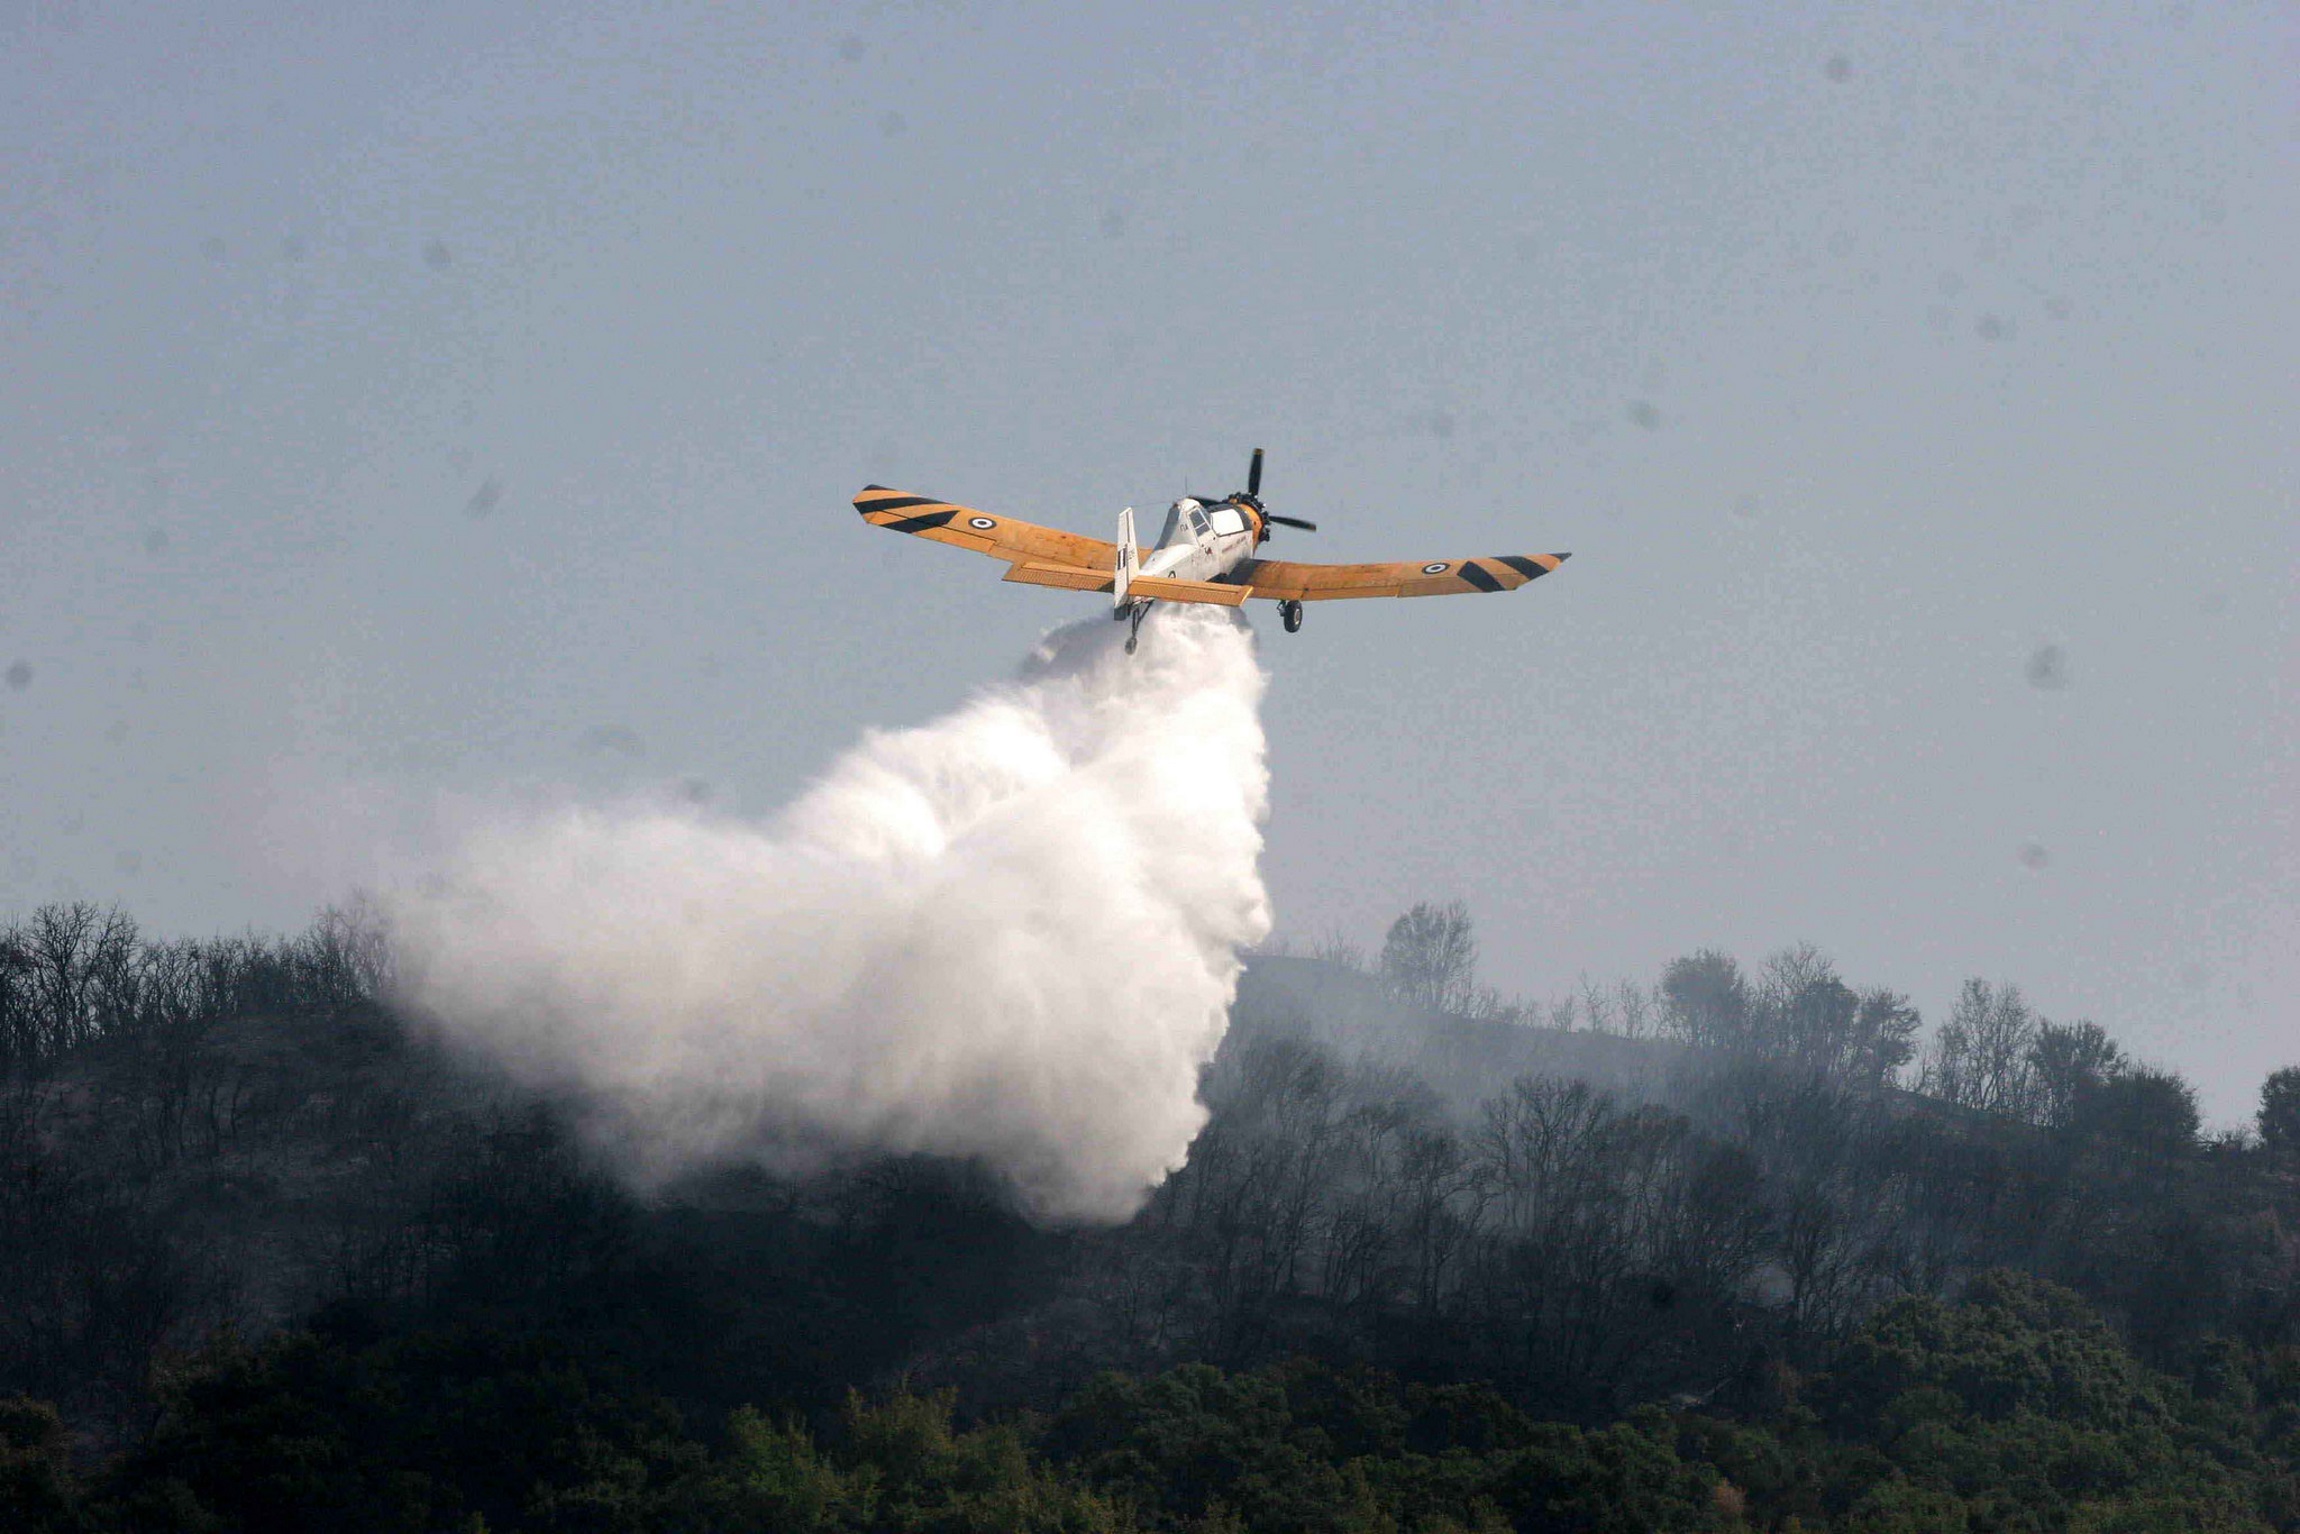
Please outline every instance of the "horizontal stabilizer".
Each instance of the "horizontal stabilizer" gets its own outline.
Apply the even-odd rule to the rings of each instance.
[[[1182,602],[1210,603],[1238,607],[1253,593],[1248,587],[1234,584],[1145,576],[1136,576],[1131,581],[1130,590],[1132,597]]]
[[[1102,591],[1112,589],[1113,573],[1042,562],[1015,562],[1004,577],[1006,581],[1077,590]]]

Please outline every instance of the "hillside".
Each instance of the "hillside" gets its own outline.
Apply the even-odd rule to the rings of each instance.
[[[1733,1014],[1681,985],[1661,1039],[1446,1015],[1341,964],[1257,958],[1202,1090],[1213,1112],[1186,1165],[1117,1228],[1034,1225],[995,1176],[965,1163],[861,1155],[796,1179],[733,1163],[639,1193],[585,1140],[570,1106],[529,1095],[412,1033],[330,927],[283,944],[146,945],[125,932],[69,964],[19,941],[1,1016],[13,1046],[0,1130],[0,1395],[47,1403],[6,1409],[15,1497],[173,1528],[143,1501],[174,1485],[230,1527],[296,1526],[321,1506],[398,1506],[414,1521],[483,1512],[493,1527],[655,1527],[669,1506],[765,1506],[804,1493],[822,1527],[922,1527],[994,1485],[1063,1526],[1343,1527],[1375,1513],[1421,1526],[1722,1527],[2170,1527],[2175,1506],[2233,1528],[2292,1527],[2300,1396],[2300,1173],[2271,1082],[2259,1139],[2207,1140],[2167,1079],[2107,1060],[2060,1098],[2035,1085],[2020,1111],[1990,1111],[1903,1072],[1863,1077],[1876,1052],[1811,1023],[1889,1009],[1831,1004],[1833,976]],[[624,1496],[622,1523],[593,1524],[441,1453],[422,1421],[509,1433],[481,1392],[543,1392],[528,1474],[572,1497]],[[283,1410],[338,1447],[303,1491],[228,1469],[267,1462]],[[2021,1458],[2083,1466],[2003,1491]],[[2104,1380],[2022,1396],[2033,1369]],[[391,1467],[420,1464],[429,1490],[382,1490]],[[2082,1525],[2086,1497],[2124,1511]]]

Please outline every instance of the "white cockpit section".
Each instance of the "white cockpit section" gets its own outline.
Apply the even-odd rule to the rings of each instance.
[[[1215,539],[1247,534],[1252,530],[1244,513],[1235,505],[1220,503],[1209,506],[1192,498],[1185,498],[1172,503],[1158,539],[1157,547],[1171,547],[1179,537],[1185,537],[1192,543],[1203,544]]]

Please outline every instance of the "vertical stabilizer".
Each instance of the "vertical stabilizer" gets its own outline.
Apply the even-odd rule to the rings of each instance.
[[[1130,585],[1139,564],[1139,552],[1135,536],[1133,507],[1126,507],[1120,514],[1119,519],[1113,589],[1115,609],[1122,611],[1128,606]]]

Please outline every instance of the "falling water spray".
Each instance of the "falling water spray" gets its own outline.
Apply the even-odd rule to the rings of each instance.
[[[570,807],[488,820],[461,835],[436,876],[389,901],[406,1002],[447,1038],[576,1103],[593,1134],[643,1181],[737,1160],[795,1172],[843,1155],[885,1151],[975,1158],[1003,1173],[1043,1218],[1119,1220],[1183,1160],[1206,1116],[1196,1086],[1225,1029],[1244,950],[1267,934],[1270,911],[1257,866],[1268,785],[1252,634],[1224,610],[1161,610],[1137,656],[1122,654],[1115,624],[1082,622],[1049,635],[1014,682],[988,688],[945,717],[912,729],[868,733],[778,816],[756,823],[655,806]]]

